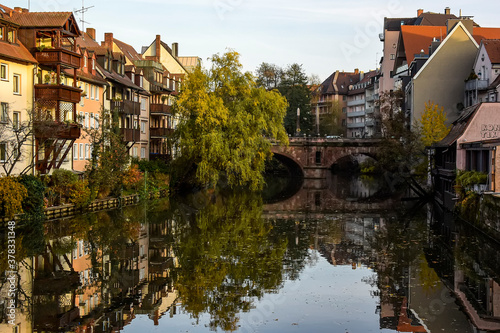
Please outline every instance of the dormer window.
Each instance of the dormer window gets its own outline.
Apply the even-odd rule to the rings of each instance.
[[[16,39],[16,31],[12,29],[9,29],[8,34],[8,41],[11,43],[15,43]]]
[[[135,82],[135,75],[132,71],[131,76],[131,81],[134,82]]]
[[[0,27],[0,40],[4,40],[5,32],[5,27],[1,26]]]
[[[142,89],[143,85],[143,76],[139,76],[139,85]]]
[[[83,59],[85,60],[83,60],[84,64],[84,68],[88,67],[87,66],[88,59],[86,54]]]
[[[93,58],[92,61],[92,70],[95,70],[95,58]]]

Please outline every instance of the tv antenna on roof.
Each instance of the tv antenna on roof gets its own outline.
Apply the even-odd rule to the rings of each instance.
[[[75,13],[81,13],[82,17],[79,21],[82,23],[82,29],[80,30],[84,31],[84,24],[86,23],[90,23],[85,21],[85,12],[89,10],[89,9],[95,7],[93,6],[85,7],[84,4],[84,0],[82,0],[82,8],[78,10],[74,10]]]

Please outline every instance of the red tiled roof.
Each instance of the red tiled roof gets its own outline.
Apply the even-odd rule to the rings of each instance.
[[[31,63],[37,63],[36,59],[33,56],[27,49],[24,45],[19,42],[16,44],[12,44],[4,42],[0,42],[0,58],[5,58],[10,60]]]
[[[480,44],[482,40],[487,39],[500,39],[500,28],[486,28],[474,27],[473,32],[473,36],[477,43]]]
[[[447,35],[447,30],[446,26],[402,26],[401,29],[407,63],[409,64],[413,61],[415,54],[421,53],[422,48],[427,55],[428,49],[434,37],[442,41]]]
[[[126,57],[132,62],[136,61],[137,60],[142,60],[142,56],[130,45],[123,42],[114,38],[114,42],[120,49],[125,56]]]
[[[23,27],[63,27],[66,21],[72,17],[72,12],[33,12],[19,13],[14,11],[13,13],[12,20]]]
[[[500,39],[496,39],[492,40],[483,40],[482,42],[484,46],[492,64],[499,64],[500,62]]]

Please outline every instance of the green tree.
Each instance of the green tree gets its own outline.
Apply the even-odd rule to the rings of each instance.
[[[176,144],[180,151],[180,155],[175,162],[181,183],[194,178],[197,184],[215,186],[222,177],[226,177],[229,186],[247,186],[253,190],[261,188],[264,183],[263,174],[266,159],[271,157],[271,140],[277,140],[286,145],[288,141],[283,125],[287,104],[285,99],[277,91],[267,91],[263,88],[257,88],[252,74],[242,71],[238,52],[231,51],[221,55],[216,54],[211,58],[212,66],[210,70],[205,70],[199,67],[188,77],[174,107],[175,114],[179,119],[176,135]]]
[[[271,64],[264,62],[256,69],[256,78],[257,76],[256,82],[258,87],[262,87],[268,90],[277,89],[280,85],[283,74],[283,70],[278,66],[274,64]]]
[[[434,143],[438,142],[444,138],[450,131],[451,127],[445,124],[447,117],[443,107],[440,107],[432,102],[429,101],[428,103],[425,103],[425,110],[421,117],[420,124],[421,129],[422,141],[425,146],[430,146]]]
[[[286,97],[289,104],[285,118],[284,123],[287,132],[292,135],[296,133],[297,127],[297,110],[300,109],[300,120],[299,124],[300,128],[300,132],[310,134],[313,129],[314,120],[311,113],[311,92],[307,84],[308,83],[308,79],[301,65],[297,64],[291,64],[284,72],[282,81],[278,88],[281,94]]]

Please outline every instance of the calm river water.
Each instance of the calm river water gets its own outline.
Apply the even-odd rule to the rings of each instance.
[[[500,245],[470,227],[415,201],[401,200],[402,196],[390,196],[383,181],[371,178],[333,176],[325,181],[306,181],[300,186],[274,176],[264,195],[241,192],[200,192],[187,197],[158,200],[131,207],[47,222],[42,238],[33,234],[18,235],[16,254],[21,261],[16,287],[17,309],[15,318],[17,329],[8,323],[8,283],[3,279],[0,302],[0,332],[207,332],[211,331],[270,332],[500,332]],[[2,259],[7,251],[5,238],[2,247]],[[2,261],[2,271],[8,267]]]

